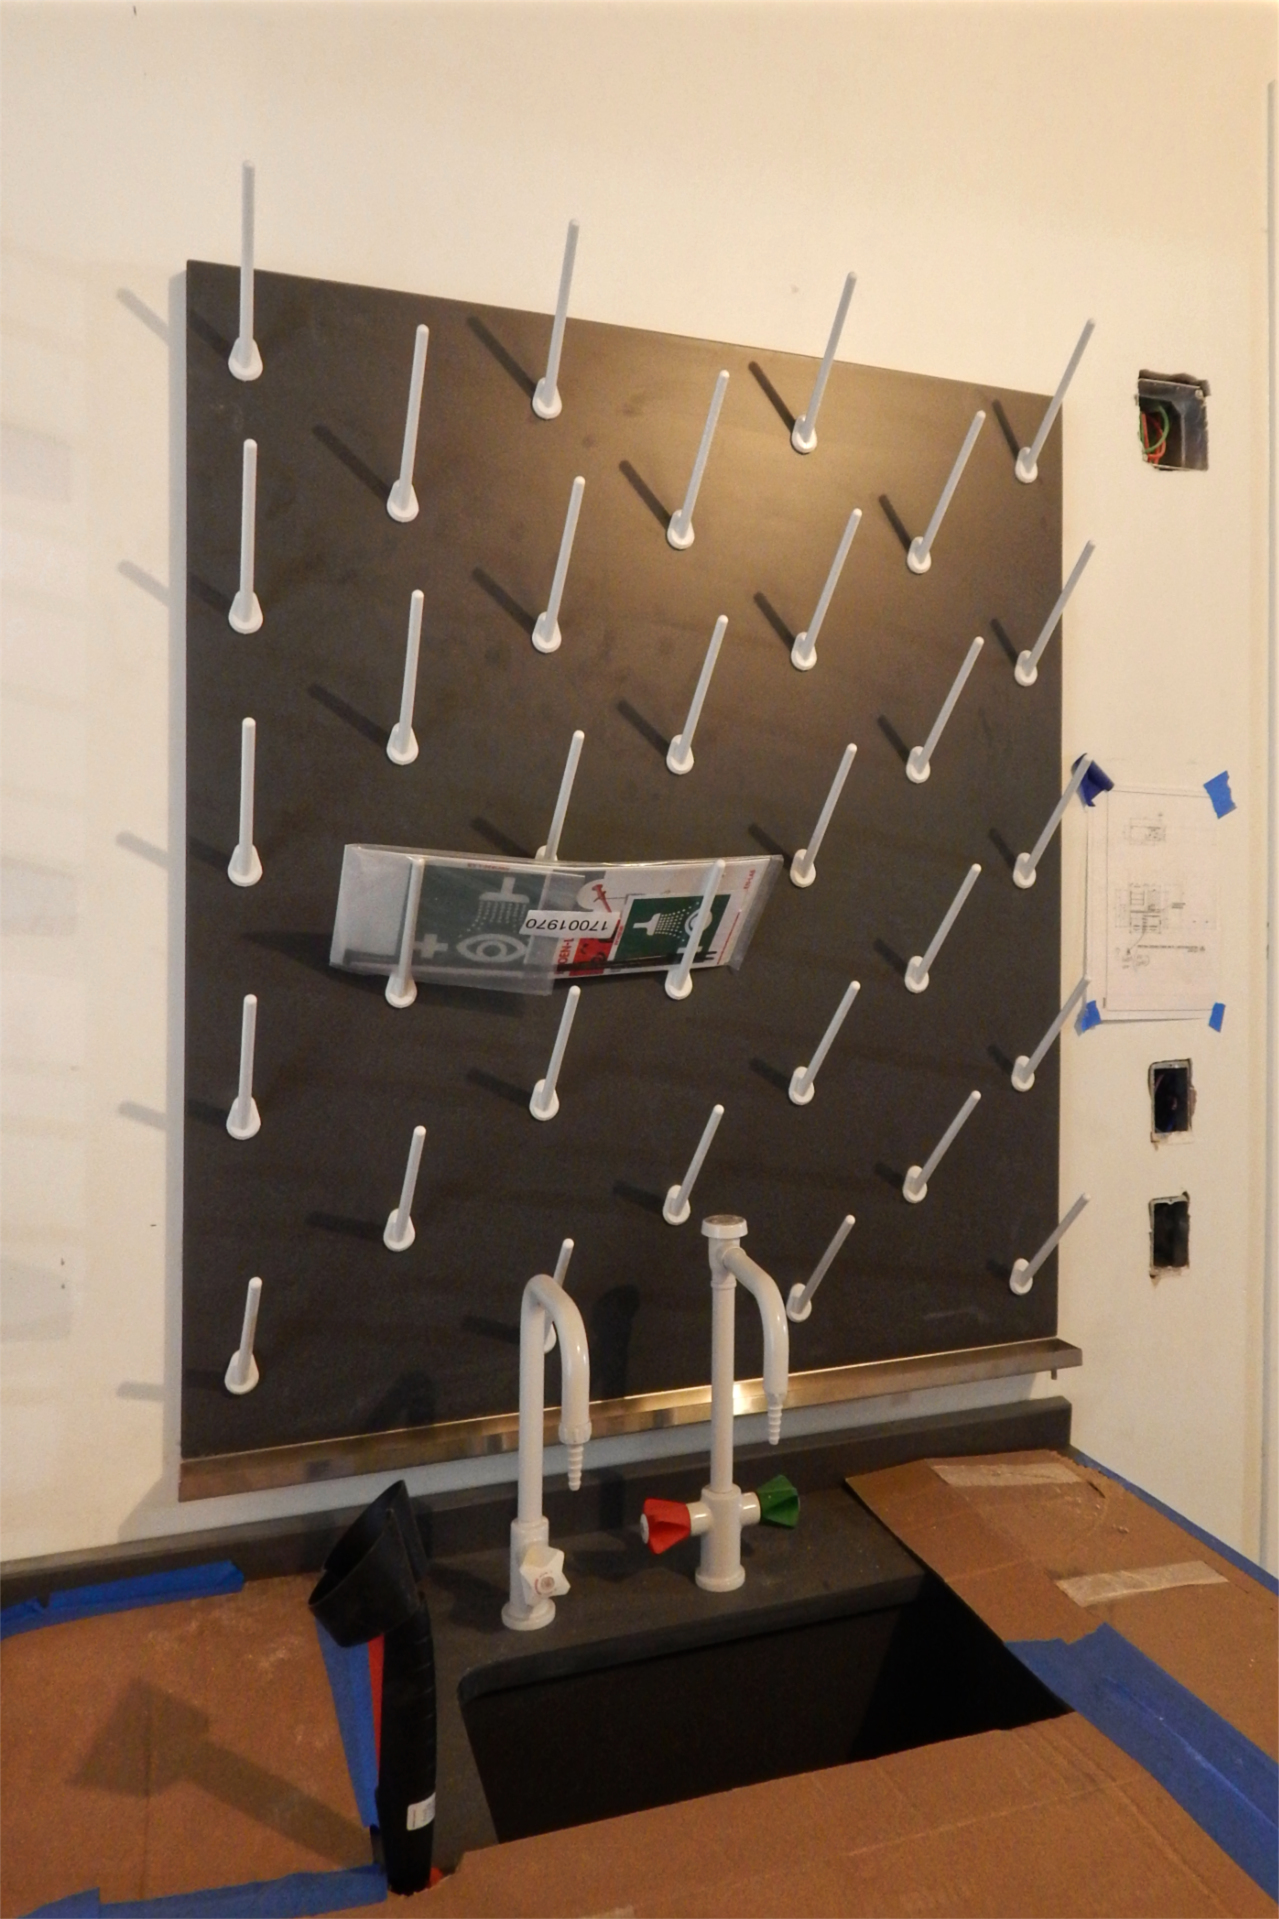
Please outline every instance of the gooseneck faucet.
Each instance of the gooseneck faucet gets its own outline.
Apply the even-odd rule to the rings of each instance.
[[[760,1310],[764,1341],[764,1380],[770,1445],[778,1444],[788,1383],[789,1334],[785,1308],[775,1280],[741,1249],[747,1221],[734,1215],[712,1215],[703,1221],[702,1231],[709,1241],[712,1299],[711,1436],[710,1480],[699,1501],[689,1504],[656,1499],[646,1500],[640,1532],[654,1552],[663,1552],[687,1535],[701,1536],[701,1560],[695,1576],[699,1587],[712,1592],[732,1591],[746,1578],[740,1555],[741,1529],[764,1520],[794,1526],[798,1515],[798,1497],[790,1483],[779,1478],[758,1492],[743,1494],[733,1480],[735,1296],[739,1283],[752,1294]]]
[[[559,1439],[568,1449],[568,1485],[573,1492],[580,1488],[584,1447],[591,1435],[588,1344],[580,1310],[561,1284],[545,1273],[529,1279],[523,1293],[520,1326],[520,1388],[518,1446],[518,1506],[510,1537],[510,1597],[501,1614],[506,1627],[531,1631],[549,1625],[555,1615],[554,1599],[570,1589],[563,1572],[564,1553],[549,1546],[549,1524],[542,1512],[545,1352],[549,1318],[556,1330],[561,1358],[562,1398]]]

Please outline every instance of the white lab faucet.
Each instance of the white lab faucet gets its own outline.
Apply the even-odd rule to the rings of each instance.
[[[590,1437],[589,1353],[583,1319],[575,1302],[554,1278],[541,1273],[528,1280],[522,1298],[520,1329],[520,1390],[518,1444],[518,1506],[510,1537],[510,1597],[501,1614],[506,1627],[527,1631],[547,1626],[555,1616],[554,1598],[570,1589],[563,1572],[563,1552],[549,1547],[549,1523],[542,1513],[545,1354],[549,1319],[556,1329],[561,1357],[562,1399],[559,1439],[568,1448],[568,1485],[574,1492],[580,1488],[584,1447]]]
[[[741,1529],[765,1518],[782,1525],[795,1525],[799,1499],[790,1483],[778,1478],[760,1493],[742,1493],[733,1480],[735,1290],[739,1283],[753,1294],[761,1314],[764,1339],[764,1381],[770,1445],[779,1441],[783,1406],[788,1390],[788,1321],[777,1282],[744,1252],[740,1243],[748,1228],[740,1216],[713,1215],[703,1221],[702,1231],[709,1241],[712,1299],[711,1455],[710,1480],[699,1501],[690,1504],[654,1499],[645,1502],[641,1534],[654,1551],[661,1552],[690,1534],[702,1537],[701,1560],[695,1576],[701,1588],[720,1593],[738,1588],[746,1578],[740,1555]]]

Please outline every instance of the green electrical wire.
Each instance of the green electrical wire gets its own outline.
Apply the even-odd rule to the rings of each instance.
[[[1148,409],[1139,403],[1139,433],[1144,457],[1148,463],[1156,464],[1161,461],[1167,448],[1170,426],[1170,417],[1167,408],[1156,404]],[[1147,420],[1155,414],[1159,414],[1162,424],[1159,438],[1153,443],[1147,438]]]

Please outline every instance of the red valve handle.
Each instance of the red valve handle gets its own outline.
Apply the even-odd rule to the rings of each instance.
[[[644,1501],[641,1532],[651,1551],[657,1554],[663,1553],[691,1533],[691,1522],[689,1508],[685,1503],[658,1498],[649,1498]]]

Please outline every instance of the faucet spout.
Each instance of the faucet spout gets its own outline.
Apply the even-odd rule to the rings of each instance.
[[[547,1318],[555,1325],[561,1356],[562,1400],[558,1437],[568,1450],[569,1489],[580,1489],[583,1451],[591,1433],[588,1344],[580,1309],[555,1278],[543,1273],[528,1280],[522,1298],[520,1328],[520,1382],[517,1516],[511,1527],[510,1598],[503,1610],[503,1623],[516,1630],[530,1630],[549,1624],[554,1615],[554,1597],[569,1591],[563,1572],[563,1553],[549,1548],[549,1526],[543,1512],[544,1406]]]
[[[561,1357],[562,1397],[559,1439],[569,1450],[568,1474],[570,1490],[579,1490],[583,1450],[591,1435],[589,1365],[589,1354],[586,1332],[579,1306],[556,1279],[541,1273],[526,1284],[521,1315],[521,1340],[523,1345],[526,1319],[532,1332],[532,1315],[538,1305],[549,1315],[556,1329]]]
[[[782,1297],[775,1280],[738,1245],[728,1245],[723,1254],[723,1264],[736,1280],[754,1296],[761,1315],[764,1344],[763,1378],[767,1402],[769,1442],[776,1445],[780,1437],[781,1413],[788,1390],[789,1351],[789,1328]]]

